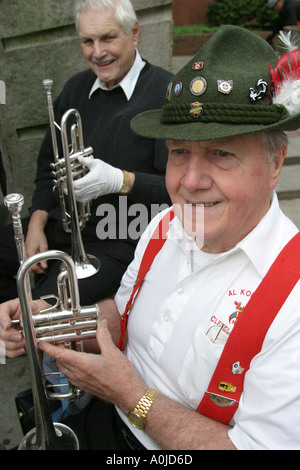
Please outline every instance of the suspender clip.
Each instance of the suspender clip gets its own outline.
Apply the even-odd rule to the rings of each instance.
[[[227,407],[235,405],[237,402],[236,400],[219,395],[214,393],[207,392],[205,393],[209,393],[210,397],[210,400],[213,401],[214,404],[219,407]]]

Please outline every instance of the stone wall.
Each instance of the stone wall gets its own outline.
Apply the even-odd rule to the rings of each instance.
[[[55,98],[68,78],[75,73],[87,67],[83,58],[73,20],[73,8],[74,0],[1,0],[0,39],[0,83],[5,86],[5,98],[3,85],[0,100],[0,151],[8,185],[8,192],[15,191],[22,193],[25,197],[23,215],[26,215],[33,193],[38,151],[48,123],[48,115],[45,92],[41,83],[44,78],[50,78],[54,80],[53,97]],[[172,0],[133,0],[141,26],[141,33],[139,49],[143,57],[151,62],[169,69],[171,68],[172,48]]]

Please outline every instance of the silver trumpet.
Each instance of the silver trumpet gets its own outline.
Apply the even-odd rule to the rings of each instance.
[[[23,196],[18,194],[12,194],[5,197],[5,204],[13,215],[13,223],[20,265],[17,275],[17,284],[22,320],[21,324],[26,342],[26,348],[32,385],[36,427],[24,436],[19,446],[19,450],[75,450],[79,448],[78,439],[70,428],[60,423],[53,423],[47,400],[47,398],[74,400],[85,393],[66,380],[67,383],[60,383],[48,385],[47,379],[48,374],[44,371],[42,359],[38,346],[40,342],[47,341],[55,344],[64,343],[66,347],[77,350],[83,350],[83,339],[95,338],[99,316],[99,310],[97,305],[80,307],[79,292],[75,264],[70,256],[60,250],[51,250],[26,258],[20,213],[23,202]],[[42,260],[60,259],[63,267],[57,278],[57,296],[51,295],[42,298],[55,298],[55,304],[42,310],[36,315],[32,315],[31,304],[32,293],[30,288],[29,271],[33,265],[42,261]],[[60,371],[49,374],[61,377]],[[66,392],[56,391],[65,387],[68,387]]]
[[[86,278],[91,276],[98,272],[100,268],[100,262],[96,256],[86,254],[82,240],[81,231],[90,217],[90,203],[77,203],[76,200],[73,185],[73,179],[79,179],[87,173],[87,168],[80,164],[78,160],[79,156],[87,156],[92,157],[93,150],[92,147],[84,148],[81,118],[79,112],[75,109],[71,109],[65,112],[62,118],[60,127],[55,121],[51,92],[53,81],[49,79],[44,79],[43,84],[46,91],[52,142],[55,160],[51,165],[54,188],[57,188],[60,202],[63,227],[65,231],[71,234],[72,257],[75,263],[77,276],[78,279]],[[56,133],[56,126],[61,133],[63,152],[63,158],[59,157]],[[67,123],[72,114],[76,121],[71,127],[71,144],[68,142],[67,129]],[[69,205],[67,205],[64,189],[65,184],[67,188]]]

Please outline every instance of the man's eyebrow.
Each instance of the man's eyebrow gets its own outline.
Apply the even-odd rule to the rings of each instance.
[[[230,138],[216,139],[215,139],[204,141],[207,146],[212,146],[220,148],[224,145],[229,144],[232,142],[232,138],[228,137]],[[167,138],[166,143],[167,148],[171,146],[182,147],[186,147],[187,143],[187,141],[177,140],[168,139]],[[202,141],[199,141],[200,146]]]
[[[168,140],[166,142],[167,146],[172,145],[180,146],[181,144],[182,146],[186,145],[186,141],[169,140]]]
[[[116,36],[118,35],[118,31],[116,29],[112,29],[107,31],[106,31],[98,35],[96,34],[84,34],[86,33],[79,34],[79,38],[82,40],[86,40],[89,39],[93,40],[99,38],[100,40],[112,36]]]

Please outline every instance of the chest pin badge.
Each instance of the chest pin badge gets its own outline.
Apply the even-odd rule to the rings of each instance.
[[[241,367],[240,362],[238,361],[236,362],[232,365],[232,371],[231,369],[232,374],[236,375],[240,375],[244,372],[245,368]]]
[[[233,385],[229,383],[223,381],[219,383],[218,389],[224,392],[234,393],[236,391],[236,387]]]

